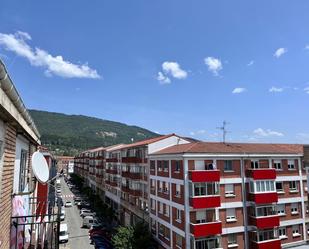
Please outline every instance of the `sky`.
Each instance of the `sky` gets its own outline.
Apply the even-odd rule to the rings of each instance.
[[[159,0],[153,1],[138,0],[48,1],[26,1],[2,0],[0,11],[0,57],[4,62],[27,108],[70,114],[81,114],[143,127],[161,134],[175,133],[207,141],[222,141],[222,132],[219,128],[224,120],[228,123],[226,141],[288,143],[309,143],[309,2],[303,0],[291,2],[286,0],[262,1]]]

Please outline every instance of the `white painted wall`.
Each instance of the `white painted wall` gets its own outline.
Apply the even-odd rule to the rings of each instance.
[[[20,135],[18,135],[16,141],[16,153],[15,157],[14,174],[14,180],[13,189],[13,193],[17,193],[18,191],[19,182],[20,166],[21,150],[24,150],[29,151],[29,142],[27,139]]]
[[[186,140],[177,136],[172,136],[167,138],[166,138],[156,142],[152,143],[148,145],[148,154],[154,153],[155,152],[166,148],[174,145],[181,144],[185,144],[190,142]]]

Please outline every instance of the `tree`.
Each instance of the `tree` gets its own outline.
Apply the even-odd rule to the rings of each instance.
[[[133,229],[131,226],[125,227],[121,226],[117,228],[117,232],[112,238],[112,243],[115,248],[116,249],[122,249],[124,248],[129,249],[133,249],[132,242],[134,230]]]
[[[146,223],[140,222],[141,223],[137,223],[134,227],[133,238],[133,248],[136,249],[145,249],[150,248],[154,245],[153,244],[152,236]]]

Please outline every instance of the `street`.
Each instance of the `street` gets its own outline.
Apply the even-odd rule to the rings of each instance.
[[[83,229],[81,228],[82,220],[79,214],[79,209],[74,204],[72,205],[74,206],[65,208],[65,220],[61,222],[63,223],[67,223],[68,227],[69,239],[68,243],[61,244],[59,248],[74,249],[93,249],[94,247],[95,246],[91,245],[89,240],[88,233],[88,229]],[[61,192],[63,200],[64,205],[66,201],[72,201],[73,203],[73,194],[69,188],[63,178],[61,178]]]

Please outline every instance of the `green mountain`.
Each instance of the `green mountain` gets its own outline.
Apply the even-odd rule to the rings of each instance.
[[[80,115],[69,115],[58,113],[34,110],[29,110],[30,113],[41,135],[42,145],[46,146],[57,155],[75,155],[79,152],[87,149],[102,146],[108,146],[120,143],[130,143],[132,138],[137,141],[158,136],[158,134],[136,126],[130,126],[122,123],[111,121]]]

